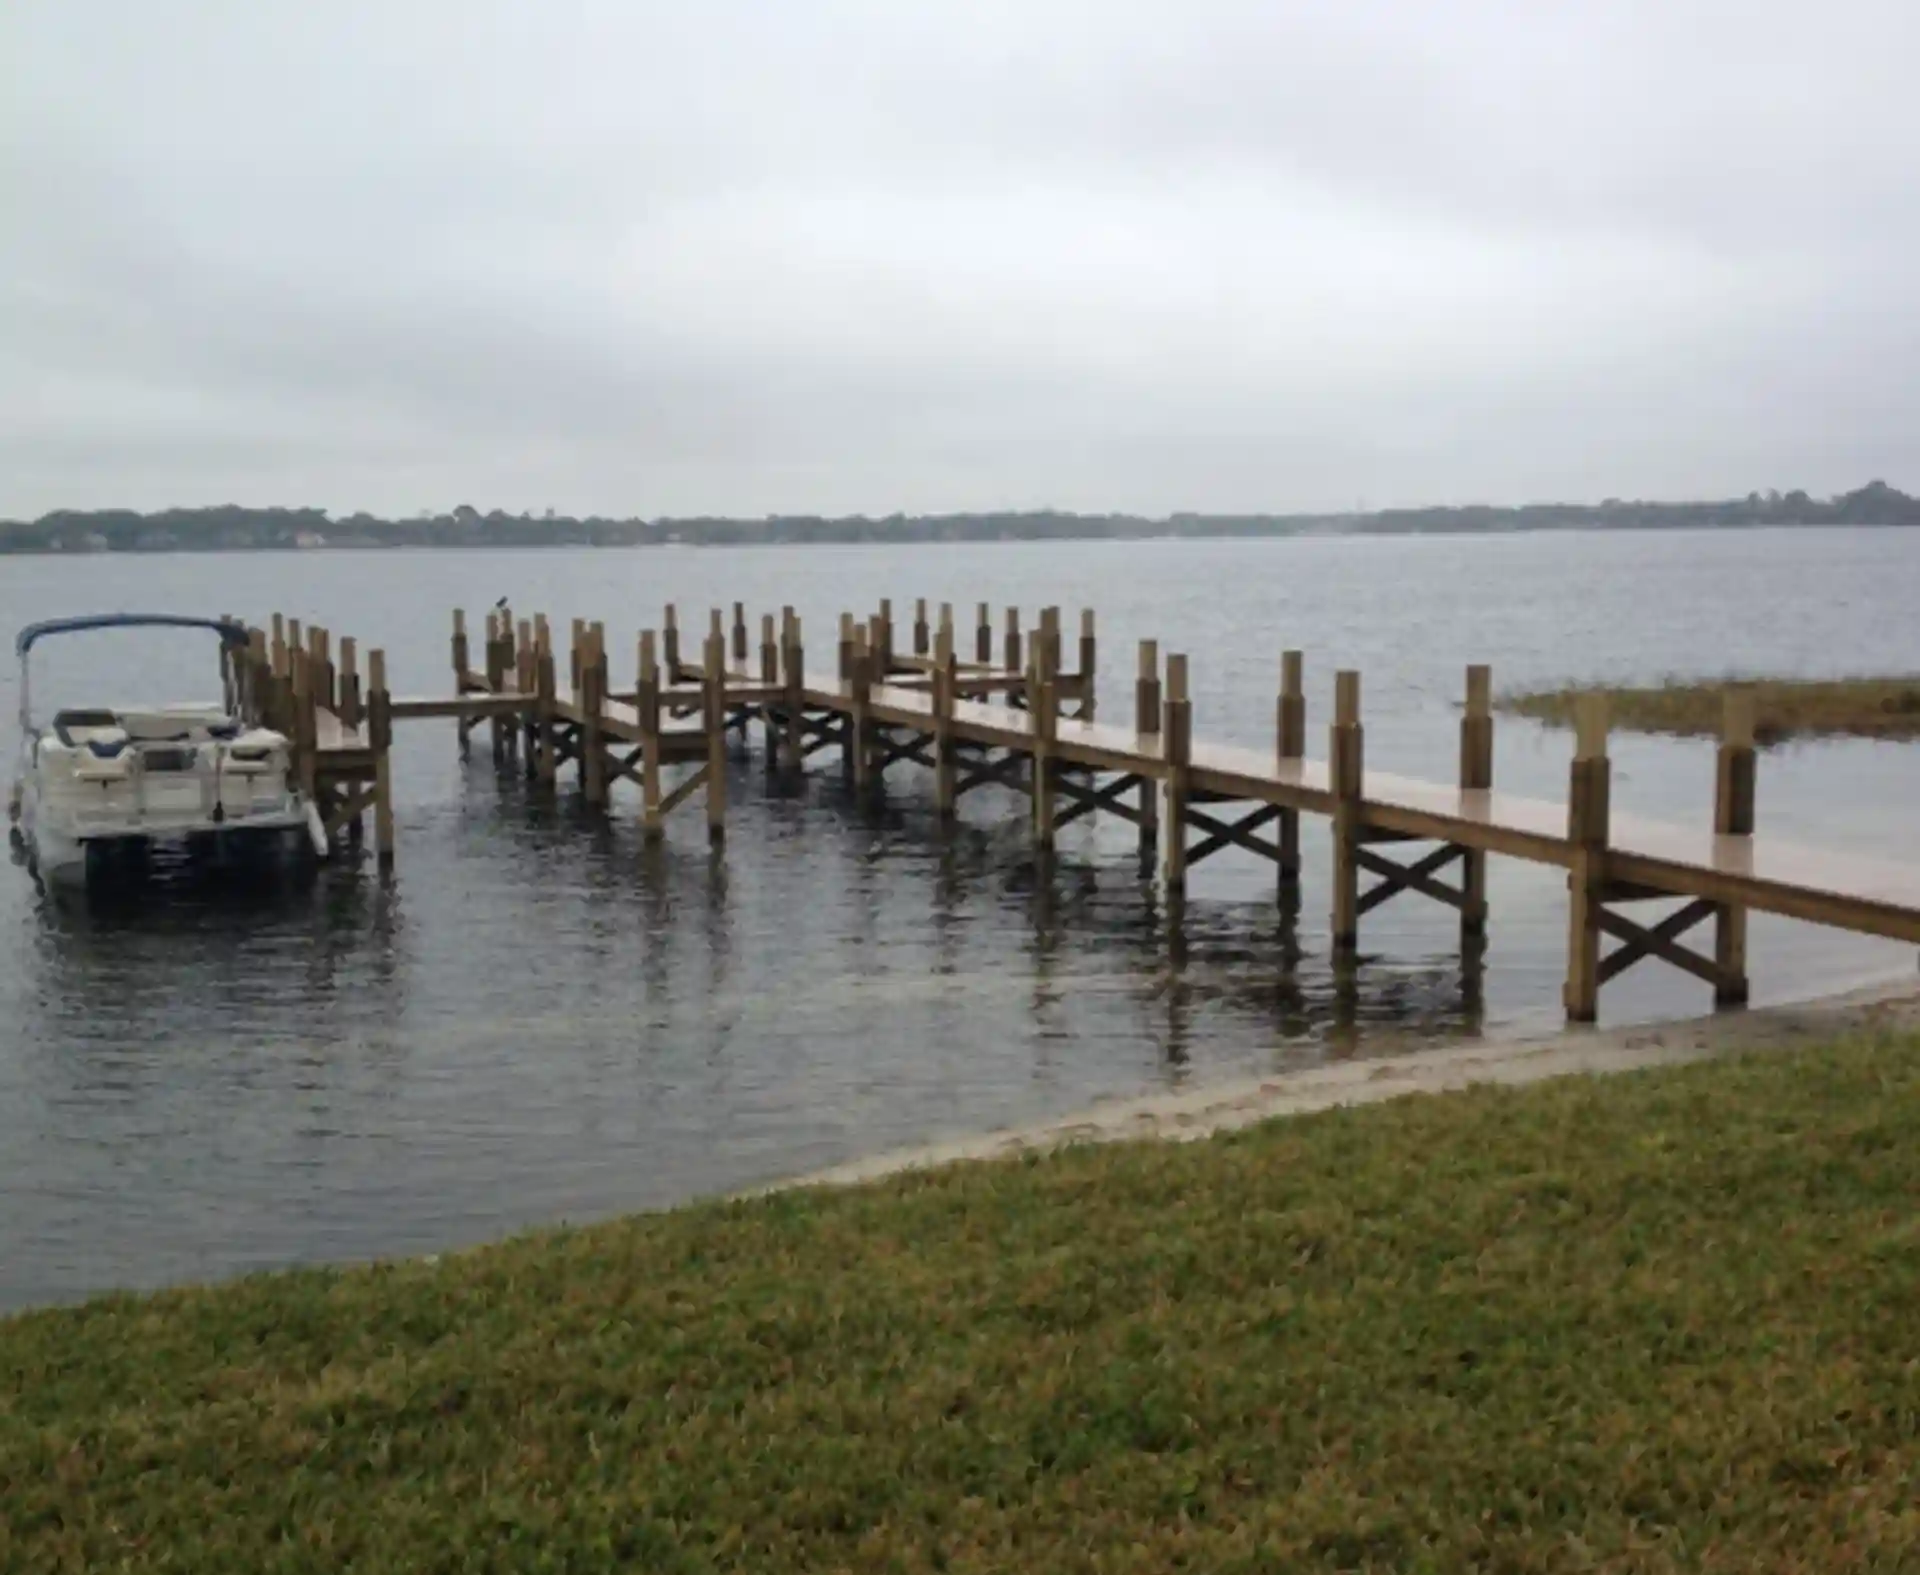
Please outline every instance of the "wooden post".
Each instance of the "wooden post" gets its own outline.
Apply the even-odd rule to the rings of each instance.
[[[574,617],[571,624],[570,653],[570,693],[577,702],[580,696],[583,670],[583,648],[586,638],[586,622],[583,618]]]
[[[604,625],[598,621],[588,626],[581,652],[581,687],[580,774],[585,802],[592,808],[604,807],[607,797],[607,760],[604,741],[607,666],[604,651]]]
[[[313,663],[309,652],[295,645],[290,651],[292,708],[292,739],[294,746],[301,790],[310,802],[317,802],[317,747],[315,705],[312,689]]]
[[[916,656],[925,657],[930,653],[930,630],[928,620],[928,604],[926,598],[922,597],[915,600],[915,613],[912,632],[913,652]]]
[[[537,655],[535,645],[533,620],[522,619],[518,621],[517,660],[515,671],[515,690],[523,697],[535,695],[537,688]],[[525,745],[528,769],[531,773],[534,755],[533,734],[534,722],[530,711],[523,711],[514,720],[509,742],[509,754],[517,750],[516,738]]]
[[[748,628],[744,604],[736,600],[732,605],[732,656],[735,666],[744,670],[749,654]]]
[[[1031,725],[1032,824],[1036,844],[1045,851],[1054,846],[1057,796],[1057,766],[1053,753],[1057,707],[1057,684],[1048,664],[1052,649],[1044,639],[1036,641],[1029,655],[1028,697]]]
[[[451,652],[456,694],[460,692],[470,671],[470,655],[465,612],[460,608],[455,608],[452,615],[453,621]],[[495,636],[494,621],[490,614],[488,636],[490,644]]]
[[[360,676],[358,671],[357,642],[354,637],[343,637],[340,643],[339,704],[339,717],[344,726],[355,729],[360,728],[364,713]]]
[[[249,629],[248,645],[246,653],[247,675],[241,694],[242,720],[249,725],[260,726],[265,719],[263,708],[266,702],[266,690],[272,678],[266,633],[260,628]]]
[[[881,598],[875,624],[870,633],[870,649],[876,661],[873,681],[884,685],[892,674],[894,649],[892,603],[890,598]]]
[[[984,669],[990,669],[993,663],[994,639],[990,603],[982,602],[976,606],[975,662]]]
[[[661,635],[664,681],[669,687],[678,681],[681,665],[679,632],[676,606],[670,602],[664,609]]]
[[[1136,708],[1135,723],[1138,746],[1143,753],[1161,737],[1163,703],[1157,640],[1145,639],[1139,642],[1136,687]],[[1139,791],[1139,850],[1143,860],[1151,858],[1158,844],[1160,782],[1156,776],[1142,774]]]
[[[524,620],[519,624],[520,640],[516,645],[516,625],[511,609],[502,608],[499,613],[499,629],[500,647],[498,661],[489,665],[489,682],[497,691],[504,692],[511,683],[516,693],[527,693],[527,687],[518,681],[524,660],[518,647],[525,643],[527,625]],[[492,730],[501,758],[511,758],[517,754],[521,719],[495,717]]]
[[[943,820],[952,820],[956,810],[956,753],[952,726],[957,668],[950,608],[943,608],[934,653],[935,665],[932,686],[937,815]]]
[[[646,630],[639,635],[636,707],[642,754],[642,840],[651,843],[658,842],[664,834],[664,819],[661,807],[661,676],[654,631]]]
[[[535,671],[536,696],[535,709],[535,750],[537,778],[542,785],[550,788],[557,778],[557,755],[554,735],[557,686],[550,625],[543,614],[536,615],[534,635],[536,646]]]
[[[779,704],[769,693],[781,687],[780,655],[775,633],[775,621],[772,614],[764,614],[761,619],[760,642],[760,680],[764,695],[760,706],[763,725],[767,771],[771,772],[777,769],[780,737]]]
[[[1749,837],[1755,831],[1756,809],[1755,697],[1750,687],[1729,686],[1723,701],[1722,738],[1717,752],[1715,824],[1716,836]],[[1715,963],[1720,976],[1716,984],[1716,1004],[1726,1006],[1746,1004],[1749,994],[1747,971],[1747,910],[1741,905],[1719,904],[1715,912]]]
[[[1363,790],[1364,744],[1360,715],[1360,673],[1346,669],[1336,674],[1335,719],[1330,731],[1330,773],[1334,807],[1332,819],[1333,843],[1333,881],[1332,940],[1335,953],[1351,955],[1357,948],[1359,884],[1359,807]]]
[[[1007,676],[1021,675],[1024,667],[1020,611],[1016,606],[1010,606],[1005,610],[1003,656],[1003,667]]]
[[[725,675],[726,647],[721,633],[715,627],[708,635],[706,647],[704,706],[707,730],[707,776],[705,792],[709,841],[716,844],[724,839],[727,801],[725,729]]]
[[[305,650],[305,638],[300,619],[290,617],[286,622],[287,645],[290,652]]]
[[[788,607],[786,614],[785,666],[787,745],[787,756],[790,767],[797,772],[803,768],[805,749],[804,691],[805,683],[803,632],[801,618]]]
[[[870,669],[866,627],[856,622],[852,626],[852,642],[849,658],[849,709],[845,724],[843,752],[845,768],[851,777],[856,793],[864,793],[867,787],[868,752],[866,747],[867,713],[870,690]]]
[[[368,655],[367,740],[373,755],[374,771],[374,811],[376,856],[380,870],[389,870],[394,863],[395,837],[390,756],[392,739],[391,714],[384,649],[375,649]]]
[[[1096,713],[1097,650],[1095,610],[1088,608],[1081,611],[1078,660],[1081,687],[1080,720],[1094,721]]]
[[[1306,725],[1303,652],[1295,649],[1282,652],[1280,690],[1276,707],[1276,736],[1277,756],[1281,766],[1296,765],[1304,758],[1306,743]],[[1301,867],[1299,810],[1282,808],[1278,818],[1278,883],[1285,888],[1297,886]]]
[[[1188,692],[1188,661],[1184,653],[1171,653],[1167,656],[1165,695],[1163,703],[1162,737],[1166,772],[1164,791],[1162,850],[1164,887],[1172,895],[1184,894],[1187,868],[1186,825],[1190,791],[1191,705]]]
[[[308,628],[308,648],[314,671],[311,676],[311,692],[318,707],[331,712],[336,710],[330,649],[330,634],[325,628],[316,625]]]
[[[1608,711],[1604,695],[1580,695],[1575,706],[1576,747],[1570,775],[1568,836],[1571,847],[1569,874],[1569,956],[1564,998],[1568,1019],[1588,1024],[1596,1020],[1599,983],[1601,916],[1610,822],[1610,764],[1607,753]]]
[[[1461,724],[1459,781],[1462,792],[1485,792],[1493,786],[1493,719],[1491,707],[1491,669],[1485,664],[1469,665],[1466,674],[1466,704]],[[1486,879],[1487,857],[1484,849],[1468,847],[1462,850],[1462,898],[1461,923],[1463,938],[1484,934],[1487,917]]]

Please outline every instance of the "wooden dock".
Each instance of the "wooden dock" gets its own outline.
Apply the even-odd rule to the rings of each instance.
[[[1579,717],[1564,803],[1496,791],[1489,669],[1466,670],[1457,781],[1441,784],[1366,770],[1359,673],[1338,671],[1324,757],[1309,756],[1303,654],[1278,652],[1272,751],[1195,740],[1186,657],[1142,641],[1126,721],[1101,720],[1096,706],[1097,637],[1093,614],[1082,614],[1068,667],[1058,609],[1046,608],[1029,631],[1012,608],[998,626],[981,604],[963,656],[951,606],[917,603],[907,640],[897,642],[890,604],[868,617],[840,616],[828,665],[812,665],[793,609],[750,625],[744,607],[712,611],[696,656],[685,649],[675,608],[633,640],[632,688],[615,688],[604,627],[574,621],[563,688],[548,619],[490,612],[476,669],[464,614],[453,615],[451,693],[417,698],[390,696],[383,652],[371,652],[363,681],[354,644],[278,616],[253,636],[232,677],[243,710],[292,739],[300,775],[338,846],[358,845],[365,811],[373,810],[377,860],[388,867],[395,854],[388,755],[396,722],[454,719],[462,748],[484,727],[494,756],[549,788],[571,766],[588,805],[606,808],[618,782],[638,788],[643,837],[661,839],[669,816],[698,797],[712,841],[726,834],[726,752],[760,730],[769,768],[797,772],[828,751],[858,792],[876,791],[890,767],[911,762],[932,772],[937,813],[950,819],[974,789],[995,784],[1025,796],[1035,845],[1048,850],[1063,827],[1100,813],[1135,826],[1143,860],[1178,899],[1193,865],[1230,849],[1270,861],[1283,891],[1301,882],[1300,817],[1323,817],[1332,830],[1331,927],[1336,955],[1352,958],[1364,917],[1399,895],[1423,896],[1457,912],[1464,948],[1476,947],[1487,923],[1486,862],[1490,854],[1564,868],[1570,892],[1565,1011],[1576,1022],[1595,1019],[1601,987],[1641,960],[1658,959],[1703,979],[1723,1006],[1747,999],[1746,915],[1754,910],[1920,945],[1920,866],[1819,853],[1768,837],[1756,828],[1753,706],[1737,687],[1728,691],[1712,819],[1691,830],[1612,814],[1605,703],[1589,699]],[[1682,941],[1702,926],[1712,930],[1709,947]],[[1649,904],[1679,905],[1643,919]]]

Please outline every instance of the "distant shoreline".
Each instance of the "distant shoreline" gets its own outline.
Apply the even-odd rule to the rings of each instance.
[[[1262,530],[1206,529],[1136,533],[1088,531],[1042,535],[950,536],[899,535],[774,537],[748,540],[492,540],[330,539],[314,542],[196,542],[14,546],[0,537],[0,557],[76,557],[185,555],[510,551],[536,553],[560,550],[659,551],[784,547],[803,548],[1043,545],[1051,543],[1110,543],[1394,539],[1413,537],[1478,538],[1505,536],[1637,534],[1733,534],[1772,530],[1907,529],[1920,521],[1864,521],[1818,522],[1754,521],[1727,525],[1578,522],[1513,526],[1294,528]]]
[[[446,513],[390,520],[363,512],[337,517],[324,509],[225,505],[144,512],[120,509],[54,511],[32,521],[0,521],[0,554],[134,552],[614,547],[979,544],[1036,541],[1254,539],[1666,530],[1920,526],[1920,500],[1878,480],[1823,501],[1799,489],[1717,501],[1669,502],[1611,499],[1595,504],[1468,505],[1304,513],[1175,511],[1158,517],[1052,509],[959,511],[939,514],[653,518],[516,514],[461,504]]]

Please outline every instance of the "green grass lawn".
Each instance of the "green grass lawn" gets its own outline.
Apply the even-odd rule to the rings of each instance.
[[[1597,693],[1608,698],[1610,725],[1629,731],[1680,736],[1717,737],[1721,731],[1727,689],[1736,682],[1754,697],[1756,741],[1767,744],[1805,736],[1847,736],[1887,739],[1920,738],[1920,677],[1910,676],[1817,680],[1776,679],[1689,681],[1674,679],[1647,687],[1579,685],[1503,694],[1495,702],[1499,709],[1559,726],[1571,726],[1579,697]]]
[[[1130,1144],[941,1170],[846,1191],[792,1193],[541,1235],[433,1263],[293,1274],[34,1314],[0,1323],[0,1570],[602,1570],[1920,1570],[1920,1041],[1906,1037],[1604,1079],[1415,1099],[1275,1123],[1198,1144]]]

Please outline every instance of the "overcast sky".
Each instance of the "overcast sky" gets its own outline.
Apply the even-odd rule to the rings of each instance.
[[[0,513],[241,501],[408,513],[456,504],[633,515],[1059,507],[1147,512],[1742,493],[1757,486],[1836,491],[1875,476],[1920,487],[1920,137],[1913,116],[1920,5],[1906,0],[714,0],[315,0],[9,0],[0,16]]]

